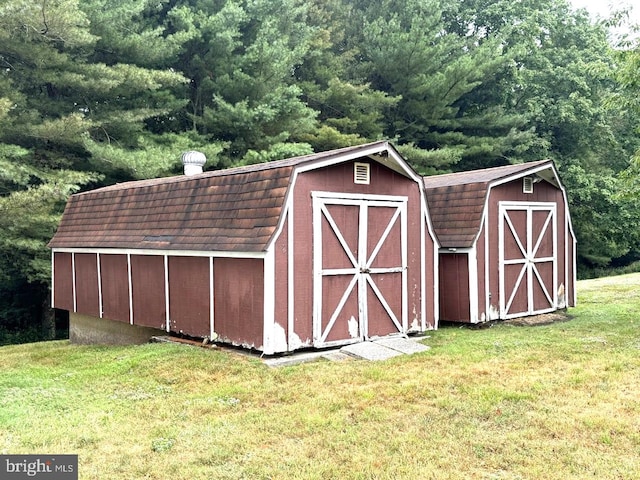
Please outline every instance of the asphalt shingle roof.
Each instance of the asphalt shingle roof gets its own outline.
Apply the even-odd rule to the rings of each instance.
[[[442,247],[447,248],[468,248],[472,246],[480,229],[485,202],[490,187],[498,182],[513,176],[524,175],[529,171],[544,164],[551,164],[550,159],[542,161],[511,165],[457,173],[432,176],[423,178],[432,225]]]
[[[257,252],[265,250],[278,225],[293,172],[296,167],[355,153],[372,147],[389,148],[387,141],[346,148],[266,163],[208,172],[191,176],[180,176],[122,183],[70,196],[56,234],[48,245],[52,248],[116,248],[203,251]]]

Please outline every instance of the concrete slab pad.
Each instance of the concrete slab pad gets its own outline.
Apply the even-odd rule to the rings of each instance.
[[[387,337],[374,340],[372,342],[405,354],[412,354],[427,351],[431,348],[422,344],[412,339],[401,337]]]
[[[321,358],[331,361],[341,361],[354,360],[355,357],[346,353],[342,352],[338,350],[332,350],[321,355]]]
[[[323,353],[318,351],[313,352],[306,352],[274,357],[262,358],[262,362],[266,365],[272,367],[278,367],[295,365],[318,360],[322,357]]]
[[[340,351],[356,357],[371,361],[384,360],[401,355],[403,353],[373,342],[361,342],[359,343],[353,344],[342,347]]]

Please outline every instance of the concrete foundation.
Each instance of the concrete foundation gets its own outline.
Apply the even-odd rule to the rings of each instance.
[[[119,345],[140,344],[147,343],[153,336],[166,335],[165,331],[158,329],[127,324],[126,323],[69,312],[69,336],[71,343],[82,344],[102,344]]]

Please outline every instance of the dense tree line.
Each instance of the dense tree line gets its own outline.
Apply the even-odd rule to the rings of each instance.
[[[637,44],[616,48],[607,37],[607,25],[569,7],[567,0],[130,0],[4,0],[0,5],[0,340],[11,331],[31,329],[27,338],[50,338],[53,326],[49,309],[50,253],[45,245],[54,232],[66,199],[71,193],[116,182],[179,173],[179,152],[195,148],[207,153],[209,169],[271,160],[386,138],[393,140],[414,168],[425,175],[549,158],[555,159],[568,190],[579,246],[580,273],[636,261],[640,258],[640,204],[635,193],[640,175],[638,148],[640,55]]]

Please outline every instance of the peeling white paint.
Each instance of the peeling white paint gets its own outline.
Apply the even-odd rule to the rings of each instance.
[[[486,320],[486,315],[483,311],[480,318],[480,321],[484,323]]]
[[[264,351],[263,345],[256,346],[254,343],[242,342],[237,341],[230,338],[226,336],[219,336],[217,341],[228,344],[233,346],[240,347],[253,350]]]
[[[565,288],[563,283],[561,283],[558,289],[557,295],[558,299],[558,308],[563,309],[561,308],[566,308],[566,301]]]
[[[291,351],[304,347],[309,345],[309,341],[305,344],[295,332],[291,332],[290,335],[288,349]]]
[[[274,321],[272,333],[271,342],[272,348],[274,352],[284,352],[288,350],[287,346],[287,337],[285,329],[281,325]]]
[[[348,322],[348,328],[349,334],[351,338],[355,338],[359,337],[359,325],[357,320],[352,316],[351,317]]]
[[[490,305],[489,310],[489,320],[496,320],[500,318],[499,312],[498,308],[494,305]]]
[[[411,324],[409,330],[409,332],[418,332],[421,330],[421,326],[418,318],[414,318],[414,319]]]

